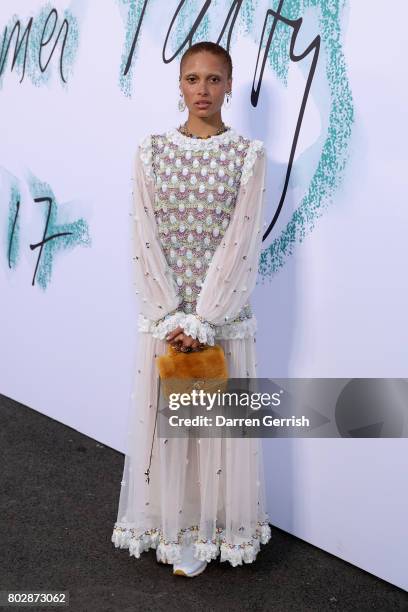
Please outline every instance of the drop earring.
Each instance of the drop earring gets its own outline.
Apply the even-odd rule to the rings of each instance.
[[[186,106],[182,92],[180,90],[180,97],[178,103],[178,108],[180,112],[183,112],[186,108]]]
[[[227,91],[225,98],[226,98],[226,102],[225,104],[226,108],[229,108],[231,105],[232,92],[230,90],[228,93]]]

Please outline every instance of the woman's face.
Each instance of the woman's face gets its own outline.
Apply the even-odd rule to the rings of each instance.
[[[199,117],[209,117],[216,113],[219,113],[224,100],[225,93],[231,91],[232,79],[228,79],[228,70],[226,62],[221,58],[209,52],[201,51],[186,58],[183,63],[182,71],[180,81],[180,88],[183,94],[186,105],[190,113]],[[200,106],[196,103],[205,101],[208,104]]]

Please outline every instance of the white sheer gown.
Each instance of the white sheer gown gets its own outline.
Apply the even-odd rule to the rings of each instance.
[[[170,563],[179,561],[181,543],[194,541],[194,557],[209,561],[218,557],[234,566],[254,562],[261,544],[269,542],[271,534],[265,503],[264,471],[261,440],[254,438],[158,438],[155,422],[158,374],[154,357],[167,352],[166,334],[180,325],[185,333],[211,345],[220,344],[226,353],[230,378],[256,377],[256,322],[249,299],[255,286],[264,227],[266,156],[263,141],[247,139],[232,128],[208,139],[189,138],[173,128],[164,133],[147,135],[140,143],[134,159],[133,176],[134,268],[140,311],[137,361],[130,406],[127,444],[117,517],[111,539],[116,547],[128,549],[130,555],[139,558],[143,551],[154,548],[158,559]]]

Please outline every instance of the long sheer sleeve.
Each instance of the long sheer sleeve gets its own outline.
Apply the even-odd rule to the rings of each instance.
[[[156,322],[177,308],[181,300],[173,273],[166,260],[160,241],[157,226],[154,215],[154,186],[151,159],[151,148],[145,144],[148,137],[138,147],[134,158],[132,175],[133,185],[133,211],[134,227],[133,232],[134,274],[140,306],[139,310],[142,316]]]
[[[266,164],[265,148],[261,140],[251,141],[251,147],[248,151],[232,220],[212,259],[197,302],[196,311],[198,315],[216,325],[221,325],[233,320],[247,301],[255,287],[262,241],[265,202]]]

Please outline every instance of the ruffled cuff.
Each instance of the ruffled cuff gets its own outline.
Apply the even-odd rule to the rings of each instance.
[[[151,328],[151,332],[153,337],[161,339],[165,339],[168,334],[179,326],[183,328],[185,334],[197,339],[202,343],[214,346],[215,342],[215,325],[205,320],[198,315],[190,313],[189,314],[179,311],[171,315],[165,317],[154,324]]]

